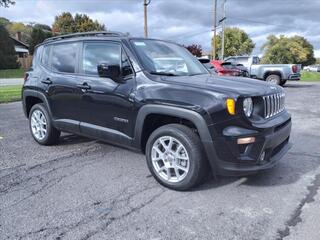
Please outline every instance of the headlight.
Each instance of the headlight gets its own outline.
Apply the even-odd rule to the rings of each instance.
[[[250,117],[253,111],[253,103],[252,98],[245,98],[243,102],[243,110],[246,116],[249,117]]]

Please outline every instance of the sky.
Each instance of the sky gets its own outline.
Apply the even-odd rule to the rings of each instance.
[[[320,57],[320,0],[226,0],[226,27],[238,27],[246,31],[256,45],[253,54],[261,54],[261,47],[269,34],[278,35],[283,34],[288,36],[299,35],[303,36],[313,44],[316,57]],[[8,8],[0,8],[0,16],[7,18],[11,21],[28,23],[33,22],[52,25],[55,16],[65,11],[73,13],[84,13],[104,24],[108,30],[127,32],[132,36],[143,36],[143,0],[15,0],[16,4]],[[205,51],[209,51],[213,18],[213,0],[151,0],[148,10],[148,21],[149,37],[170,40],[183,44],[200,44]],[[218,20],[222,15],[222,0],[218,0]],[[218,26],[219,31],[222,26]]]

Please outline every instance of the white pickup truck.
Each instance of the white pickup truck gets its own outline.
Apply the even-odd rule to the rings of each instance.
[[[242,64],[243,66],[247,67],[250,77],[253,78],[264,80],[271,83],[276,84],[283,86],[287,80],[293,80],[295,81],[300,80],[300,76],[301,65],[295,64],[260,64],[260,58],[256,56],[231,56],[227,58],[226,57],[225,62],[230,62],[234,65]]]

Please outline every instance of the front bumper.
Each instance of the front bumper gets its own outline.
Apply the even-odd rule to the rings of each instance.
[[[248,175],[253,174],[261,170],[268,169],[274,166],[285,154],[290,149],[291,143],[290,145],[289,140],[291,129],[291,120],[290,115],[286,120],[273,126],[269,126],[258,131],[234,127],[236,134],[214,138],[211,147],[209,142],[204,144],[208,155],[208,150],[211,157],[210,162],[212,162],[214,172],[219,175],[235,176]],[[255,137],[256,141],[250,144],[242,145],[237,144],[237,138],[248,137],[249,136]],[[266,156],[262,160],[261,158],[262,154]]]

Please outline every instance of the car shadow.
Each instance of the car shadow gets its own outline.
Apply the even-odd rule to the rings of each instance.
[[[315,85],[313,84],[305,84],[293,83],[289,83],[288,85],[288,83],[282,87],[287,88],[309,88],[313,86]]]
[[[60,137],[59,141],[59,145],[72,145],[82,143],[88,142],[92,141],[92,139],[77,135],[73,134],[64,134]]]
[[[300,157],[294,158],[292,153],[290,157],[287,161],[280,162],[272,168],[267,170],[263,170],[253,175],[246,176],[240,177],[229,177],[217,176],[216,178],[212,177],[213,178],[207,180],[201,185],[193,189],[192,191],[199,191],[213,189],[238,182],[237,186],[243,185],[259,187],[267,187],[274,186],[289,185],[294,183],[298,181],[306,174],[320,167],[320,161],[316,157],[303,159],[309,162],[308,164],[303,164]]]

